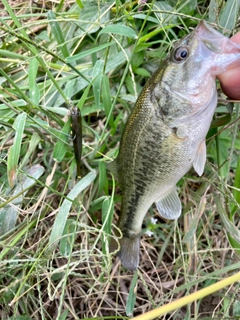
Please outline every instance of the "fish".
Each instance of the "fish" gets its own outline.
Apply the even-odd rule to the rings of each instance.
[[[203,20],[198,25],[192,32],[175,43],[171,51],[148,80],[143,88],[127,121],[121,138],[118,157],[110,164],[110,169],[115,172],[122,192],[121,208],[117,226],[121,233],[119,244],[113,239],[110,245],[110,252],[119,250],[117,254],[123,266],[131,271],[138,268],[139,262],[141,230],[144,217],[154,202],[159,213],[165,219],[174,220],[180,218],[182,206],[176,187],[179,180],[193,167],[199,176],[203,174],[206,158],[206,138],[217,103],[216,76],[224,72],[228,69],[240,65],[240,46],[214,29]]]
[[[82,121],[81,114],[80,110],[76,107],[72,107],[74,108],[71,108],[71,117],[72,135],[74,151],[76,161],[77,169],[77,177],[80,178],[81,176],[81,167],[82,147]]]

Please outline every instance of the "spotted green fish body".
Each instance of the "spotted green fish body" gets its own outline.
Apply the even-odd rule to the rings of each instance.
[[[116,160],[117,174],[122,190],[122,197],[121,212],[118,224],[123,236],[120,241],[120,250],[118,254],[123,266],[131,270],[136,269],[139,263],[139,245],[142,223],[147,211],[154,202],[161,216],[168,219],[177,219],[181,213],[181,203],[176,190],[176,184],[189,170],[192,166],[200,176],[203,172],[206,159],[206,151],[205,138],[210,126],[217,102],[217,94],[215,80],[215,76],[229,68],[240,64],[240,47],[210,27],[205,22],[201,22],[195,30],[176,44],[168,57],[162,63],[145,85],[127,122],[121,141],[119,154]]]

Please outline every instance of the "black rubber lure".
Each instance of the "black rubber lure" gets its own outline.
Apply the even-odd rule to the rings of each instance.
[[[75,107],[71,109],[71,115],[72,125],[71,123],[72,129],[72,135],[74,151],[77,167],[77,177],[80,178],[81,176],[81,168],[82,148],[82,119],[80,110],[76,107]]]

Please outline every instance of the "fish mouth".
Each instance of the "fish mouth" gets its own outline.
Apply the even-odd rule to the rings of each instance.
[[[235,53],[240,53],[240,45],[233,42],[228,38],[220,33],[214,29],[208,24],[203,20],[199,23],[199,24],[196,29],[196,34],[199,40],[204,43],[207,48],[214,53],[218,54],[222,54],[222,53],[226,54]]]
[[[201,61],[204,65],[206,72],[210,71],[211,75],[218,75],[226,71],[226,70],[240,65],[240,45],[234,42],[214,29],[204,21],[201,21],[195,30],[195,33],[194,33],[197,44],[195,54],[196,52],[196,60]]]

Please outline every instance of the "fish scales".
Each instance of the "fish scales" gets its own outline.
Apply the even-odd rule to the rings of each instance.
[[[181,215],[181,203],[176,190],[176,184],[189,170],[192,166],[199,175],[203,173],[206,157],[206,151],[205,138],[210,126],[217,102],[217,96],[215,76],[223,72],[228,68],[240,64],[240,47],[210,27],[205,22],[201,22],[195,30],[176,44],[170,54],[162,63],[145,85],[134,107],[125,127],[120,145],[119,155],[115,161],[118,177],[122,191],[121,215],[118,222],[118,226],[122,233],[118,255],[123,265],[130,270],[136,269],[139,262],[139,250],[142,222],[150,206],[155,202],[160,215],[165,218],[176,219]],[[117,246],[114,241],[111,245],[111,250],[116,250]]]

